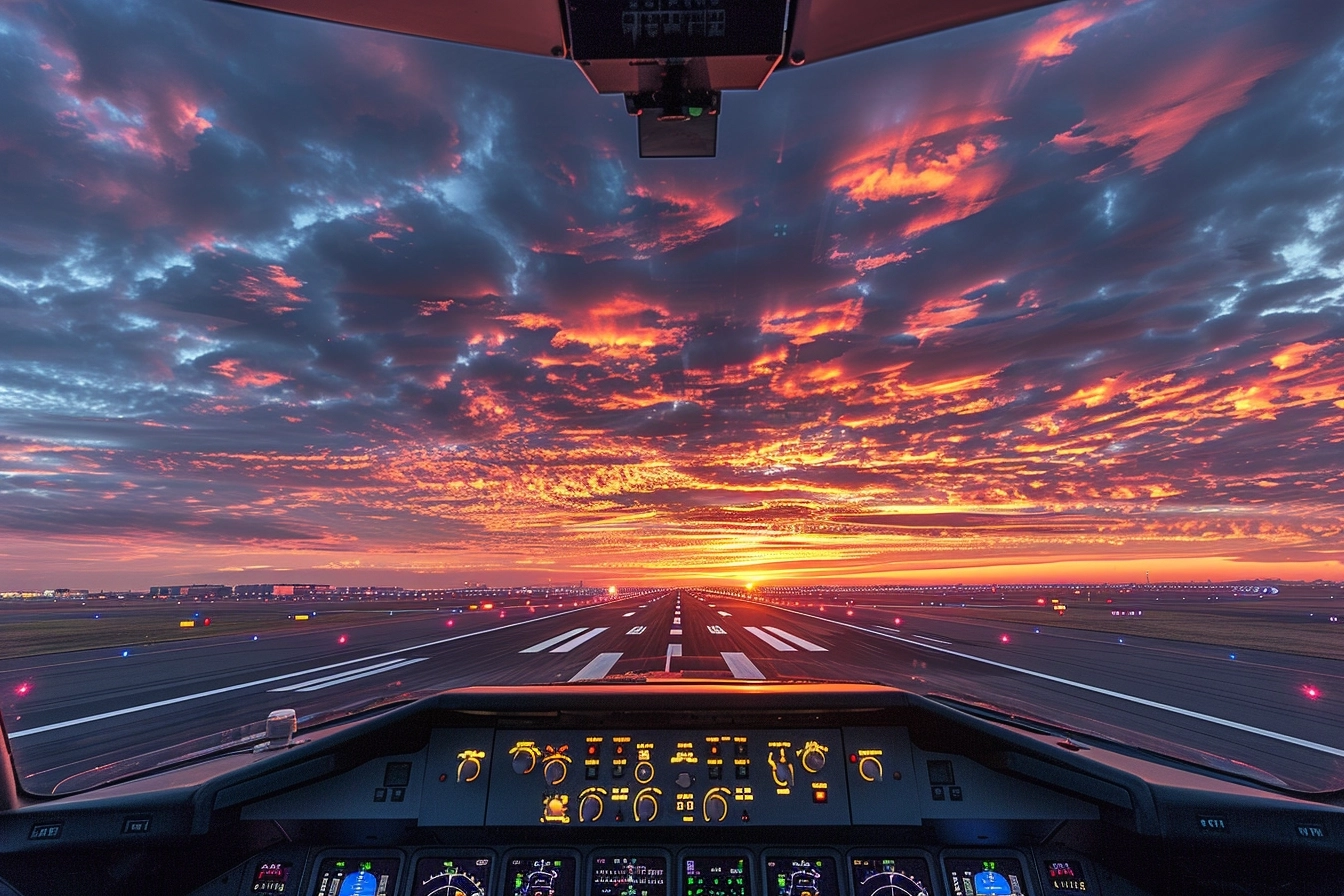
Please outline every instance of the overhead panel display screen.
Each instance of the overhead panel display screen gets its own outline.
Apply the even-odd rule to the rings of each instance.
[[[952,896],[1027,896],[1028,892],[1021,864],[1017,859],[996,857],[983,859],[950,858],[945,860],[951,887]]]
[[[506,896],[575,896],[576,860],[568,856],[554,857],[530,856],[510,858],[505,869],[505,884],[503,889]]]
[[[618,857],[598,856],[593,858],[593,866],[591,886],[591,896],[667,896],[667,859],[661,856],[626,856]]]
[[[766,891],[769,896],[839,896],[838,876],[835,860],[828,856],[809,857],[805,856],[791,857],[774,856],[766,860]]]
[[[413,885],[412,896],[486,896],[489,888],[491,857],[422,857],[417,861]]]
[[[788,0],[643,0],[635,4],[626,0],[571,0],[568,11],[575,59],[683,58],[709,56],[778,54],[782,46]]]
[[[922,858],[916,857],[895,858],[862,857],[850,859],[855,896],[931,896],[933,891],[928,863]]]
[[[319,865],[314,896],[390,896],[395,892],[400,860],[396,858],[327,857]]]
[[[687,857],[682,860],[682,896],[751,896],[747,856],[740,855],[726,856]]]

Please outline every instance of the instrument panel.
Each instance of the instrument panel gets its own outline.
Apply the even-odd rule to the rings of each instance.
[[[407,856],[396,850],[328,851],[317,854],[307,886],[299,888],[299,869],[259,858],[248,893],[270,893],[279,896],[1043,896],[1056,889],[1095,891],[1082,860],[1054,857],[1033,862],[1017,850],[945,851],[940,857],[920,849],[853,850],[846,854],[825,848],[763,851],[690,846],[676,852],[650,848],[625,850],[594,848],[585,853],[567,848],[511,850],[501,856],[488,849],[460,850],[424,848]]]

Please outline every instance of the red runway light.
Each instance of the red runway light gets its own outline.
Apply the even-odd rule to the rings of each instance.
[[[1314,700],[1319,698],[1320,694],[1319,690],[1315,686],[1308,684],[1303,687],[1303,692],[1307,698]]]
[[[1002,634],[999,639],[1001,643],[1009,643],[1010,639],[1008,634]]]
[[[894,624],[898,626],[902,624],[902,621],[900,617],[895,617],[894,620]]]
[[[31,684],[27,682],[20,683],[15,689],[16,696],[24,696],[31,691]]]
[[[453,620],[450,619],[446,621],[446,626],[451,627],[452,627],[454,623]]]
[[[850,609],[846,611],[846,615],[849,616],[853,616],[854,614],[854,610]]]
[[[346,635],[343,634],[338,637],[338,644],[342,645],[346,644],[348,639]]]

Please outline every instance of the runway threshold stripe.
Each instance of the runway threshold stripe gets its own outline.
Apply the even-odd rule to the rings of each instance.
[[[811,652],[826,652],[827,648],[819,645],[795,635],[793,635],[779,628],[772,626],[765,626],[766,630]]]
[[[296,690],[300,688],[330,680],[342,678],[348,675],[359,673],[373,673],[389,667],[398,665],[404,661],[400,659],[392,659],[360,670],[346,670],[317,678],[272,689],[269,692],[280,692]]]
[[[221,687],[95,714],[78,718],[8,733],[9,739],[53,731],[187,702],[299,677],[418,650],[426,649],[448,643],[578,612],[591,608],[580,607],[546,615],[404,647],[373,655]]]
[[[519,651],[519,653],[538,653],[558,644],[586,631],[586,628],[580,627],[569,631],[565,633],[546,640]]]
[[[674,656],[678,657],[682,656],[682,645],[679,643],[668,644],[665,665],[665,672],[671,672],[671,661]]]
[[[831,619],[814,616],[779,606],[784,611],[846,627],[929,650],[950,655],[1040,679],[1186,717],[1335,756],[1344,758],[1344,748],[1335,747],[1195,711],[1036,671],[898,636]]]
[[[311,692],[384,672],[388,672],[421,662],[428,658],[414,658],[404,660],[382,668],[362,671],[320,683],[297,688],[296,692]]]
[[[566,653],[571,651],[591,639],[607,631],[607,627],[600,627],[591,629],[575,638],[554,648],[549,652],[556,653]]]
[[[745,630],[775,649],[785,652],[792,652],[797,651],[795,647],[756,627],[752,626],[747,626]]]
[[[571,682],[600,679],[606,676],[611,669],[622,656],[620,652],[600,653],[570,679]]]
[[[744,653],[736,652],[722,652],[721,655],[735,679],[750,680],[764,680],[765,676],[751,661]]]

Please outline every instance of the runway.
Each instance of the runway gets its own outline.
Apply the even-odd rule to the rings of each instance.
[[[264,719],[272,709],[294,708],[301,719],[378,700],[477,684],[551,683],[675,673],[744,681],[810,679],[871,681],[993,706],[1142,746],[1238,771],[1251,766],[1294,786],[1316,790],[1344,780],[1344,697],[1344,662],[1265,652],[1235,652],[1208,645],[1110,635],[1049,626],[993,623],[945,615],[928,608],[848,607],[842,604],[785,606],[687,588],[622,597],[578,607],[533,607],[451,615],[430,612],[362,613],[339,631],[288,629],[139,648],[127,657],[111,651],[85,651],[0,661],[0,679],[11,692],[16,681],[31,687],[4,717],[22,780],[31,792],[51,792],[82,771]],[[1304,692],[1307,682],[1318,691],[1315,700]]]

